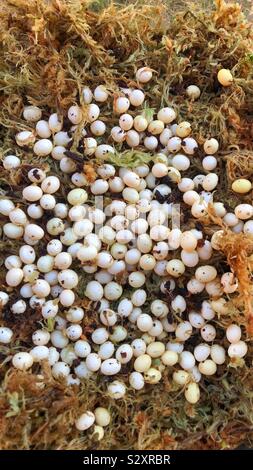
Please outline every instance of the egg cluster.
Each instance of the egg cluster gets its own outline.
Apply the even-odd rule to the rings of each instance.
[[[90,428],[94,425],[93,429],[92,436],[98,440],[102,440],[104,436],[104,427],[108,426],[111,420],[111,416],[109,412],[106,408],[102,407],[98,407],[93,411],[95,412],[87,411],[80,415],[75,424],[77,429],[80,431],[84,431]]]
[[[34,129],[19,132],[16,136],[18,146],[32,148],[35,155],[42,158],[50,155],[59,162],[60,170],[69,176],[70,189],[56,176],[47,174],[40,166],[29,169],[27,176],[29,183],[24,187],[22,209],[7,196],[0,198],[0,213],[9,220],[4,222],[3,231],[6,238],[18,240],[16,252],[5,259],[7,289],[0,292],[0,304],[3,309],[9,307],[13,315],[28,314],[29,309],[39,310],[45,326],[34,331],[32,338],[34,346],[30,351],[20,351],[13,355],[12,362],[17,369],[26,370],[45,360],[49,361],[54,378],[65,377],[68,384],[73,385],[97,374],[113,377],[107,388],[109,396],[116,399],[123,398],[127,391],[126,383],[119,378],[121,373],[127,374],[130,387],[140,391],[146,384],[157,384],[170,369],[174,383],[183,389],[187,402],[194,404],[200,399],[200,377],[213,375],[229,356],[233,361],[247,354],[247,343],[241,340],[241,327],[235,324],[228,326],[223,346],[216,339],[216,317],[227,313],[227,297],[237,291],[238,283],[233,272],[227,271],[220,275],[212,262],[213,253],[219,248],[220,230],[208,238],[200,221],[208,212],[208,204],[212,203],[214,212],[235,233],[253,234],[253,205],[244,203],[237,205],[234,211],[228,212],[223,203],[212,200],[220,179],[217,172],[219,143],[215,138],[207,138],[202,149],[193,137],[190,122],[177,122],[177,111],[171,107],[159,108],[155,119],[147,117],[146,108],[139,110],[146,98],[142,86],[152,78],[152,70],[145,66],[136,72],[137,89],[122,88],[112,103],[113,124],[109,129],[103,116],[103,106],[110,106],[110,93],[102,84],[92,92],[89,87],[84,88],[79,104],[69,107],[67,131],[64,122],[55,112],[46,120],[42,119],[42,112],[37,106],[26,106],[23,117]],[[149,164],[141,163],[130,169],[117,166],[107,161],[117,149],[136,148],[152,153],[152,160]],[[87,429],[96,421],[98,427],[104,426],[101,411],[84,413],[75,424],[79,430]],[[187,174],[192,160],[201,149],[203,172],[192,177]],[[22,163],[18,157],[11,155],[4,157],[3,167],[13,172]],[[242,194],[252,190],[249,180],[236,180],[232,190]],[[11,344],[13,331],[3,325],[0,329],[0,344]],[[91,311],[96,312],[97,325],[88,335],[85,326]],[[82,163],[94,161],[92,180],[79,168]],[[76,130],[80,131],[79,154],[69,151]],[[196,85],[187,87],[188,99],[198,99],[200,91]],[[81,278],[86,280],[84,295],[87,300],[85,305],[78,289]],[[158,287],[152,291],[148,288],[155,279]],[[49,319],[54,330],[50,332],[46,326]],[[103,433],[103,427],[96,432]]]

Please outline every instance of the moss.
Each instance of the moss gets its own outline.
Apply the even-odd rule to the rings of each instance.
[[[194,407],[186,405],[183,393],[172,389],[169,377],[164,376],[163,383],[153,386],[137,393],[129,390],[127,397],[117,401],[110,399],[106,393],[106,378],[99,383],[95,380],[84,381],[80,389],[67,387],[53,380],[46,365],[43,372],[44,379],[34,374],[11,371],[7,374],[0,390],[1,420],[1,431],[0,443],[1,449],[95,449],[187,449],[191,448],[204,449],[232,449],[245,439],[250,446],[252,439],[252,380],[249,367],[245,366],[241,369],[234,369],[229,374],[225,371],[220,377],[212,378],[202,385],[202,400]],[[101,404],[109,409],[112,415],[112,424],[107,427],[104,440],[98,444],[91,433],[79,433],[74,426],[74,422],[80,413],[87,409],[92,409]]]
[[[119,152],[112,153],[107,155],[105,159],[108,162],[113,164],[117,167],[123,167],[134,168],[141,164],[146,164],[150,162],[153,158],[148,152],[144,152],[136,150],[126,150],[121,153]]]

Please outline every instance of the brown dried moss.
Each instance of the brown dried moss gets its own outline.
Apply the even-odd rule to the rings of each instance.
[[[228,177],[231,182],[238,178],[251,178],[253,174],[253,152],[246,149],[243,151],[238,148],[225,156],[227,173]]]
[[[236,234],[228,230],[225,230],[223,235],[219,241],[220,249],[225,255],[232,272],[234,273],[239,283],[238,289],[239,295],[233,298],[234,304],[243,308],[247,323],[247,331],[252,338],[253,333],[253,284],[252,280],[253,262],[252,256],[253,254],[253,236],[247,235],[242,233]]]
[[[180,108],[180,113],[183,117],[190,112],[200,139],[212,134],[218,136],[223,144],[239,144],[245,147],[253,145],[248,131],[251,123],[248,111],[252,103],[253,82],[252,67],[252,32],[238,4],[228,4],[217,0],[216,7],[212,1],[192,3],[188,1],[144,2],[128,2],[118,5],[108,2],[102,10],[95,11],[93,2],[89,0],[55,0],[51,1],[3,0],[0,9],[0,35],[2,46],[0,50],[0,86],[2,91],[0,121],[3,125],[15,128],[22,126],[21,116],[22,104],[28,102],[63,111],[75,100],[83,85],[105,82],[112,92],[117,92],[119,85],[123,82],[127,85],[135,84],[132,78],[137,67],[147,64],[157,72],[156,79],[149,87],[148,96],[154,104],[172,103]],[[225,89],[218,84],[216,76],[220,67],[232,69],[235,79],[233,86]],[[185,99],[185,88],[191,83],[197,83],[202,91],[201,100],[191,103]]]
[[[226,260],[231,270],[235,275],[238,281],[238,294],[231,297],[231,306],[233,305],[239,309],[238,314],[238,319],[241,318],[240,311],[242,311],[242,316],[247,327],[248,334],[252,337],[253,333],[253,281],[252,277],[253,265],[253,236],[248,234],[240,233],[238,234],[233,232],[223,223],[222,219],[216,216],[212,205],[209,205],[208,212],[208,216],[204,222],[208,225],[211,223],[215,224],[216,228],[221,229],[222,231],[217,242],[217,247],[219,248],[219,252],[224,254]],[[216,263],[219,264],[219,257]]]
[[[250,444],[253,438],[252,427],[252,376],[247,365],[243,369],[233,368],[229,374],[225,368],[218,377],[210,378],[202,384],[201,400],[195,408],[186,404],[183,393],[171,386],[171,381],[165,376],[163,382],[155,386],[147,386],[147,390],[137,393],[129,390],[127,397],[120,401],[111,400],[106,394],[106,381],[98,383],[94,380],[84,381],[80,390],[74,387],[69,388],[51,378],[50,371],[44,366],[43,377],[34,374],[12,371],[7,373],[0,389],[0,449],[65,449],[69,450],[100,449],[196,449],[232,449],[245,440]],[[79,433],[74,426],[75,419],[82,412],[100,405],[108,407],[112,415],[112,424],[106,428],[105,438],[99,444],[91,433]]]

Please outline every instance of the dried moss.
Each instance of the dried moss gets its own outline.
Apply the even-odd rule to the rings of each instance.
[[[230,181],[231,182],[238,178],[251,178],[253,173],[253,152],[246,149],[242,151],[238,148],[232,150],[226,157],[225,155],[226,162],[227,174]]]
[[[222,375],[203,384],[203,399],[195,408],[185,404],[183,393],[171,388],[171,383],[165,375],[162,385],[148,386],[146,390],[138,393],[130,391],[125,399],[118,401],[111,400],[106,394],[106,380],[99,383],[93,380],[85,381],[79,391],[76,387],[69,388],[51,378],[49,370],[45,366],[43,374],[47,384],[44,387],[42,378],[34,374],[12,371],[7,374],[0,390],[0,420],[1,430],[0,445],[1,449],[80,449],[153,449],[186,449],[190,448],[205,449],[232,449],[245,439],[250,445],[252,437],[252,379],[249,368],[234,369],[228,375],[225,370]],[[109,408],[112,414],[112,424],[108,427],[103,442],[97,443],[91,433],[79,433],[73,426],[75,418],[83,411],[102,404]]]
[[[0,122],[5,126],[20,128],[24,124],[20,119],[23,102],[28,102],[64,111],[70,103],[74,102],[83,85],[106,82],[112,93],[117,93],[122,82],[126,85],[134,84],[133,73],[140,65],[147,64],[156,71],[156,82],[149,86],[148,95],[153,105],[171,103],[180,108],[182,118],[190,112],[199,136],[203,138],[209,133],[218,136],[223,144],[240,144],[244,147],[253,145],[249,135],[250,117],[247,113],[252,104],[253,79],[252,72],[252,31],[238,5],[217,1],[216,8],[212,1],[188,2],[128,2],[118,5],[110,3],[98,11],[94,11],[94,4],[89,0],[38,1],[18,0],[4,0],[0,10],[0,36],[2,43],[0,54],[1,63],[0,74],[1,105]],[[219,86],[216,77],[217,71],[221,66],[230,68],[235,76],[234,85],[226,90]],[[202,91],[201,100],[191,103],[185,99],[184,90],[191,83],[197,83]]]
[[[234,233],[223,223],[222,219],[215,215],[213,206],[209,205],[208,216],[204,223],[210,224],[211,221],[222,231],[217,242],[217,246],[219,249],[219,253],[223,253],[230,269],[238,280],[238,294],[232,297],[231,304],[238,308],[238,321],[241,316],[239,310],[243,311],[244,322],[246,325],[249,336],[252,337],[253,333],[253,282],[252,278],[253,264],[253,236],[245,233]],[[219,262],[219,257],[218,255],[217,266]]]

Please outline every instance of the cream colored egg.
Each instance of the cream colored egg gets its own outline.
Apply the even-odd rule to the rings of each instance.
[[[233,77],[231,71],[228,69],[222,69],[218,71],[217,78],[220,84],[226,87],[230,86],[233,82]]]
[[[249,180],[242,178],[234,181],[232,185],[232,190],[237,193],[242,194],[244,194],[248,192],[252,189],[252,184]]]

